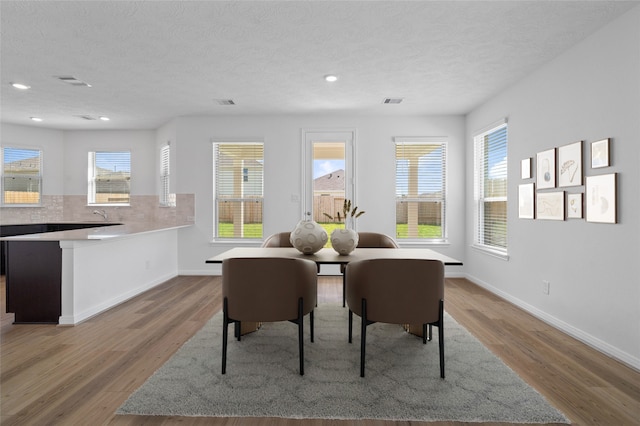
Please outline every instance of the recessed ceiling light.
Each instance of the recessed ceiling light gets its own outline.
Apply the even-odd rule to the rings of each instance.
[[[335,75],[331,75],[331,74],[329,75],[325,75],[324,79],[328,82],[334,82],[338,80],[338,77]]]
[[[41,122],[43,121],[43,119],[38,117],[30,117],[30,118],[32,121]]]
[[[26,90],[31,88],[31,86],[25,84],[19,83],[11,83],[12,86],[17,89],[22,90]]]
[[[110,118],[105,116],[100,116],[99,119],[103,121],[110,121]]]

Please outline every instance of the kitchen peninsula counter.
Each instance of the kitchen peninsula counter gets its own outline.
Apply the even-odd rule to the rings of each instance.
[[[7,312],[15,313],[15,323],[55,323],[63,325],[74,325],[127,300],[177,275],[177,250],[179,229],[192,226],[188,224],[136,223],[117,224],[96,222],[92,227],[11,236],[0,238],[5,246],[7,303]]]
[[[32,226],[36,225],[47,226],[83,225],[85,227],[78,229],[71,229],[10,236],[0,238],[1,241],[67,241],[102,240],[114,238],[130,237],[135,235],[147,233],[187,227],[192,225],[188,224],[180,225],[156,223],[137,222],[127,223],[93,222],[56,222],[49,224],[20,225],[18,226]],[[18,225],[1,225],[9,227]]]

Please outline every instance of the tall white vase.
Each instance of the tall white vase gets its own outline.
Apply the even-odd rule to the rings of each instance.
[[[290,234],[290,242],[295,248],[304,254],[313,254],[320,250],[328,242],[328,235],[324,228],[314,221],[310,220],[301,220]]]
[[[357,246],[359,239],[358,233],[354,230],[350,229],[334,229],[331,234],[331,242],[333,249],[341,255],[347,255],[351,253]]]

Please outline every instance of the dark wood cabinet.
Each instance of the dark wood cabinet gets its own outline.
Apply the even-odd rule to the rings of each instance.
[[[7,246],[6,255],[7,264],[6,273],[6,310],[15,314],[15,323],[58,323],[61,312],[61,291],[62,251],[58,241],[6,241]]]

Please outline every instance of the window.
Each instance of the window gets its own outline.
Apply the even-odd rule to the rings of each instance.
[[[31,149],[4,147],[2,150],[2,203],[7,206],[14,205],[40,205],[41,201],[42,183],[42,151],[35,149]]]
[[[505,255],[507,251],[507,124],[505,119],[500,124],[492,126],[490,129],[479,134],[474,138],[475,152],[475,214],[476,230],[474,238],[475,246]]]
[[[129,205],[130,197],[131,153],[127,151],[123,152],[103,151],[96,151],[94,152],[89,152],[88,171],[88,204],[93,205]]]
[[[263,235],[263,176],[264,160],[263,143],[256,143],[243,142],[239,143],[214,143],[214,186],[215,214],[214,239],[261,239]]]
[[[166,145],[161,148],[160,157],[160,187],[159,202],[161,206],[169,207],[176,205],[175,194],[170,194],[170,145]]]
[[[445,141],[441,138],[395,138],[396,168],[396,236],[398,240],[442,242],[446,240],[446,156],[447,146]]]

